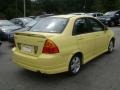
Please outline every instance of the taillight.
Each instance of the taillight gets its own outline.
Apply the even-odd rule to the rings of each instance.
[[[42,52],[43,53],[50,54],[59,53],[59,49],[58,48],[54,42],[48,39],[45,41],[45,42]]]

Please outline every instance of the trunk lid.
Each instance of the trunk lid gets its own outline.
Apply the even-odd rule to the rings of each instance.
[[[15,34],[15,42],[17,50],[20,52],[28,55],[39,56],[42,52],[44,44],[47,39],[56,35],[57,34],[50,33],[46,33],[32,32],[18,32],[16,33]]]

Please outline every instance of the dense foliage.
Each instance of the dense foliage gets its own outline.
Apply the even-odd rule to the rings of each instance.
[[[37,15],[42,13],[43,12],[59,14],[65,13],[78,12],[95,12],[93,11],[105,12],[111,10],[115,10],[120,9],[120,0],[38,0],[34,1],[34,2],[30,0],[26,0],[26,14],[27,16],[32,15]],[[24,8],[23,10],[23,0],[0,0],[1,4],[0,2],[0,18],[5,18],[9,19],[15,17],[20,17],[24,15],[23,12]]]

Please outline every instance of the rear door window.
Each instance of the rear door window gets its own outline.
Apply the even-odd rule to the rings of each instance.
[[[73,35],[77,35],[81,34],[88,33],[92,32],[90,28],[89,27],[88,23],[87,23],[85,18],[81,18],[81,19],[76,20],[73,31]]]

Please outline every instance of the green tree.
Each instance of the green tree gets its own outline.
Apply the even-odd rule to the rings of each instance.
[[[32,15],[38,15],[42,13],[43,12],[59,14],[62,14],[76,12],[93,12],[95,11],[104,12],[112,10],[116,10],[120,9],[120,0],[38,0],[34,1],[34,2],[30,0],[26,0],[26,14],[27,16]],[[8,19],[16,17],[23,17],[23,0],[1,0],[0,7],[0,17],[4,16]]]

